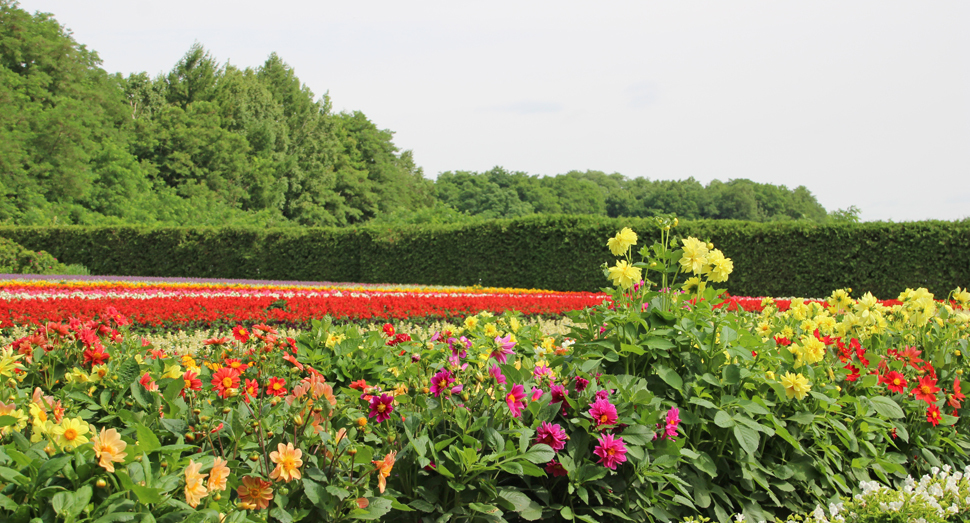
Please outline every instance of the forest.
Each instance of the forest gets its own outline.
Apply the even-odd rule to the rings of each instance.
[[[805,186],[793,189],[741,179],[703,184],[694,179],[673,181],[578,170],[549,176],[493,168],[487,172],[447,171],[430,180],[415,162],[412,151],[401,151],[393,142],[393,131],[382,129],[361,111],[334,113],[328,93],[318,96],[299,80],[293,68],[274,52],[261,66],[242,68],[218,61],[198,42],[165,75],[110,73],[104,70],[96,52],[79,43],[51,14],[25,12],[15,0],[0,1],[0,224],[15,225],[178,225],[283,227],[288,226],[347,226],[366,223],[449,223],[548,213],[603,215],[613,217],[674,213],[686,219],[737,219],[758,221],[854,219],[858,213],[825,210]]]

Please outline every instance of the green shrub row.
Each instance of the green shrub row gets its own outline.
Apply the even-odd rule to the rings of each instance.
[[[647,219],[556,215],[530,217],[461,225],[388,229],[374,227],[285,229],[93,227],[2,227],[0,234],[30,249],[47,251],[65,262],[83,264],[95,274],[110,275],[427,284],[541,288],[557,290],[598,290],[609,283],[596,268],[613,260],[604,247],[607,238],[626,225],[642,235],[640,245],[654,241]],[[802,222],[761,223],[730,221],[683,221],[673,232],[714,242],[734,263],[734,272],[727,289],[735,295],[821,297],[838,288],[851,287],[857,296],[868,291],[881,298],[892,298],[907,287],[925,287],[941,298],[955,287],[970,285],[970,221],[955,222],[932,221],[899,223],[821,224]]]

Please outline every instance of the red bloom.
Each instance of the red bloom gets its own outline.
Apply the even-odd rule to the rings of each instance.
[[[203,345],[213,345],[220,346],[225,344],[229,342],[231,338],[225,337],[221,337],[217,338],[210,338],[203,341]],[[234,332],[235,334],[235,329]]]
[[[142,386],[144,386],[146,390],[150,391],[157,391],[158,387],[156,383],[152,380],[148,372],[146,372],[139,380]]]
[[[247,343],[250,337],[250,332],[246,328],[241,325],[236,325],[238,326],[234,327],[232,332],[235,339],[242,343]]]
[[[301,363],[293,356],[288,352],[283,352],[283,359],[287,361],[292,364],[301,371],[304,370],[304,365]]]
[[[198,373],[188,370],[183,375],[183,379],[185,383],[183,389],[195,390],[196,391],[201,390],[202,382],[198,377]]]
[[[942,419],[942,415],[939,409],[936,405],[930,405],[927,412],[927,421],[931,423],[933,426],[937,426]]]
[[[241,373],[245,371],[249,366],[238,359],[227,359],[224,363],[225,366],[234,369],[241,374]]]
[[[86,364],[92,367],[96,365],[100,365],[106,362],[110,358],[110,354],[105,352],[102,346],[98,345],[95,349],[86,349],[83,354],[85,364]]]
[[[791,345],[791,341],[789,339],[779,335],[774,337],[774,339],[777,345],[782,346],[787,346]]]
[[[283,379],[275,377],[271,377],[266,388],[267,395],[279,396],[280,397],[287,395],[286,383]]]
[[[961,401],[965,399],[965,395],[962,394],[960,384],[959,378],[955,378],[953,387],[954,391],[953,394],[948,396],[948,404],[955,409],[959,409],[962,405]]]
[[[545,471],[547,474],[551,474],[553,477],[566,476],[568,475],[568,473],[562,464],[556,461],[557,460],[553,460],[546,464]]]
[[[349,386],[352,389],[363,391],[364,389],[368,387],[368,386],[365,380],[361,379],[351,383]]]
[[[245,402],[249,403],[250,398],[255,398],[259,396],[260,387],[257,381],[252,379],[247,378],[245,382],[245,386],[242,390]]]
[[[845,379],[848,381],[853,381],[853,382],[858,380],[860,376],[859,369],[850,363],[843,367],[850,372]]]
[[[394,336],[395,334],[395,330],[392,324],[388,323],[387,323],[383,325],[383,331],[389,338]]]
[[[234,369],[227,367],[223,367],[216,372],[212,378],[211,383],[219,396],[223,398],[230,397],[229,389],[239,389],[240,381],[239,372]]]
[[[879,377],[879,383],[886,384],[888,389],[891,391],[899,393],[903,393],[908,383],[904,376],[900,373],[896,371],[891,371]]]
[[[935,393],[941,391],[936,385],[936,380],[929,376],[925,376],[918,379],[920,381],[915,385],[912,391],[916,398],[916,399],[925,401],[930,404],[934,404],[937,400]]]
[[[908,346],[901,352],[897,352],[897,358],[905,362],[915,368],[919,369],[919,364],[924,361],[918,357],[921,355],[921,351],[917,350],[916,347]]]

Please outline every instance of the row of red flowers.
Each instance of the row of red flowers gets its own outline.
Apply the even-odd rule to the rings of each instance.
[[[296,297],[280,300],[269,297],[232,297],[218,296],[206,297],[108,298],[89,299],[77,298],[14,300],[0,300],[0,326],[6,327],[18,324],[40,324],[74,317],[84,321],[94,318],[110,306],[131,319],[133,323],[152,326],[228,322],[272,322],[297,323],[327,316],[355,320],[375,320],[423,318],[452,318],[476,314],[481,311],[500,313],[506,310],[515,310],[527,315],[556,315],[602,303],[604,296],[595,294],[552,294],[546,295],[413,296],[409,295],[371,295],[367,297],[338,296]]]

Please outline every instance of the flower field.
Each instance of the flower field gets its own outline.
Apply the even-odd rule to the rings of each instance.
[[[87,322],[111,306],[137,325],[178,327],[188,326],[233,325],[240,322],[308,325],[311,319],[327,317],[353,321],[424,319],[458,319],[484,311],[496,313],[513,310],[529,316],[549,316],[597,305],[607,298],[605,294],[558,292],[511,289],[397,287],[369,287],[288,285],[143,282],[9,280],[0,282],[0,326],[31,324],[39,325],[49,321],[62,321],[72,317]]]
[[[89,282],[10,281],[2,283],[3,326],[31,327],[0,351],[0,517],[3,521],[306,522],[369,520],[400,522],[475,521],[723,521],[805,521],[963,521],[970,517],[970,425],[964,415],[970,294],[960,288],[944,298],[911,288],[889,302],[839,289],[819,301],[728,297],[714,287],[728,279],[734,268],[726,254],[695,238],[671,237],[675,219],[659,217],[662,241],[634,251],[639,237],[626,228],[606,244],[618,261],[603,273],[615,288],[606,295],[507,290]],[[159,346],[132,328],[136,325],[173,327],[203,325],[227,329],[188,346]],[[566,315],[571,332],[551,336],[528,318],[534,315]],[[448,320],[428,329],[403,332],[400,320],[418,317]],[[391,320],[373,329],[334,319]]]

